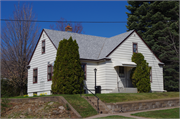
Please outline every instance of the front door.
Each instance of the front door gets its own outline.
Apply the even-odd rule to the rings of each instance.
[[[126,78],[125,71],[125,67],[121,66],[119,68],[119,76],[120,80],[125,88],[126,86],[127,88]]]

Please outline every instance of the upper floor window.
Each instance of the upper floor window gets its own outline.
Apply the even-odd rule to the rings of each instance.
[[[133,43],[133,53],[137,53],[138,51],[137,43]]]
[[[48,69],[47,73],[47,77],[48,81],[52,80],[53,72],[53,66],[52,65],[48,65],[48,67],[47,71]]]
[[[119,69],[119,75],[120,77],[124,77],[125,76],[124,71],[124,67],[120,66]]]
[[[81,64],[81,66],[84,72],[84,80],[86,80],[86,64]]]
[[[42,43],[42,54],[46,53],[45,52],[45,40],[43,40]]]
[[[37,83],[38,71],[38,69],[36,68],[34,69],[33,70],[33,83]]]

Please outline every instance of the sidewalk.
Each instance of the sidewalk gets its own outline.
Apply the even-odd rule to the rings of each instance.
[[[132,114],[140,112],[152,111],[157,110],[161,110],[170,109],[177,108],[180,106],[175,106],[177,107],[170,107],[162,108],[147,110],[137,111],[131,112],[121,113],[107,114],[100,114],[90,117],[84,118],[87,119],[91,119],[100,117],[104,117],[114,115],[116,115],[128,117],[139,119],[152,119],[150,118],[146,118],[142,117],[132,116],[130,115]]]

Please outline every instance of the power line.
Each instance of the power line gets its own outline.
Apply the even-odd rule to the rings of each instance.
[[[16,20],[4,19],[0,19],[0,21],[17,21],[30,22],[56,22],[69,23],[127,23],[127,21],[46,21],[32,20]]]
[[[16,21],[29,22],[55,22],[68,23],[127,23],[127,21],[51,21],[37,20],[19,20],[5,19],[0,19],[0,21]],[[164,22],[175,21],[175,22],[178,20],[162,20],[162,22]],[[160,21],[159,19],[158,21]]]

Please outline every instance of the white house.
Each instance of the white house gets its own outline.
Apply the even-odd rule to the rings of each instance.
[[[138,34],[135,30],[131,30],[131,31],[114,36],[109,38],[86,35],[64,31],[60,31],[45,29],[43,29],[40,36],[32,55],[28,65],[28,95],[31,96],[35,93],[39,94],[44,93],[51,94],[51,91],[53,63],[55,61],[56,55],[57,50],[59,42],[64,38],[68,40],[70,36],[77,41],[79,48],[80,59],[86,78],[84,82],[88,89],[94,92],[95,80],[95,74],[94,69],[97,68],[96,77],[97,86],[101,86],[101,93],[122,93],[126,92],[133,93],[137,92],[137,89],[133,87],[130,78],[130,73],[132,68],[137,66],[131,59],[133,52],[139,52],[143,54],[146,60],[151,68],[151,83],[150,81],[152,91],[157,91],[162,92],[164,91],[163,74],[163,64],[155,55],[140,36]]]

